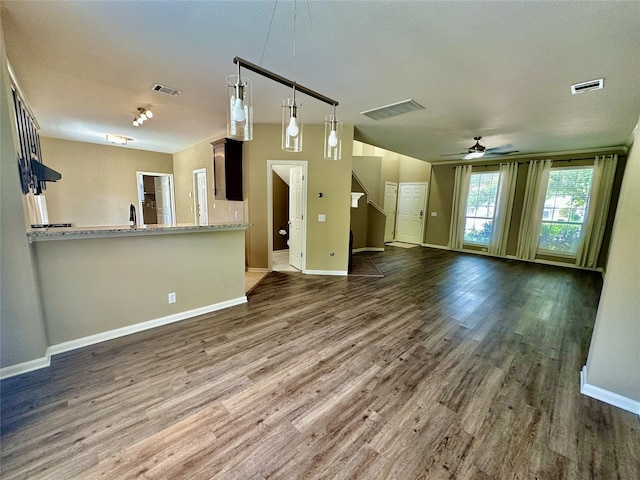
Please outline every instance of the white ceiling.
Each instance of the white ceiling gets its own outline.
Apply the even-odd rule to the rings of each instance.
[[[138,1],[1,1],[2,23],[8,57],[41,127],[41,135],[104,144],[106,132],[135,138],[127,147],[172,153],[226,131],[225,77],[236,72],[232,59],[237,55],[339,101],[338,116],[357,127],[357,139],[396,152],[430,161],[452,160],[439,155],[463,151],[474,143],[471,137],[482,134],[486,148],[509,144],[522,153],[571,151],[622,145],[628,141],[640,113],[640,2],[346,1]],[[253,81],[254,123],[280,123],[281,99],[291,95],[288,88],[249,72]],[[359,112],[409,98],[426,109],[381,121],[370,120]],[[302,95],[305,124],[321,123],[330,106]],[[605,77],[605,89],[572,97],[570,84]],[[151,105],[156,116],[137,129],[131,125],[137,107]],[[149,90],[155,82],[183,90],[182,96],[171,97]],[[296,8],[295,63],[293,52],[294,4]]]

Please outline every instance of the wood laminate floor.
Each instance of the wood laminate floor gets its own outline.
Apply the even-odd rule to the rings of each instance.
[[[369,254],[385,278],[308,276],[273,272],[254,289],[247,304],[53,357],[51,368],[4,380],[0,385],[2,400],[1,474],[3,479],[320,479],[640,479],[639,417],[579,394],[579,371],[585,362],[601,285],[600,274],[416,247]]]

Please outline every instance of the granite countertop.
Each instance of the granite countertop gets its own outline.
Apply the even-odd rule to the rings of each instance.
[[[85,226],[81,227],[43,228],[31,229],[27,231],[28,242],[71,239],[94,238],[101,238],[150,235],[167,234],[202,233],[229,230],[246,230],[250,225],[246,223],[218,223],[204,226],[189,224],[163,225],[149,225],[133,228],[129,226]]]

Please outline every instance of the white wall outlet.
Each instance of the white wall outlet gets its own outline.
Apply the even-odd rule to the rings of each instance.
[[[431,216],[434,217],[438,216],[437,215],[437,212],[431,212]]]
[[[319,214],[318,217],[318,221],[321,222],[325,222],[326,220],[326,215],[324,214]]]
[[[172,292],[168,294],[168,302],[169,304],[176,303],[176,293],[174,292]]]

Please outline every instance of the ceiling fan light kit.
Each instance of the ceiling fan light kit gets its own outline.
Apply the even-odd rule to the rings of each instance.
[[[479,143],[482,137],[477,135],[474,139],[477,143],[468,148],[467,152],[463,152],[451,154],[444,154],[440,156],[452,156],[465,155],[462,159],[467,160],[480,158],[486,155],[506,155],[519,152],[516,150],[507,150],[513,147],[511,144],[507,144],[500,146],[487,149],[487,148]]]

